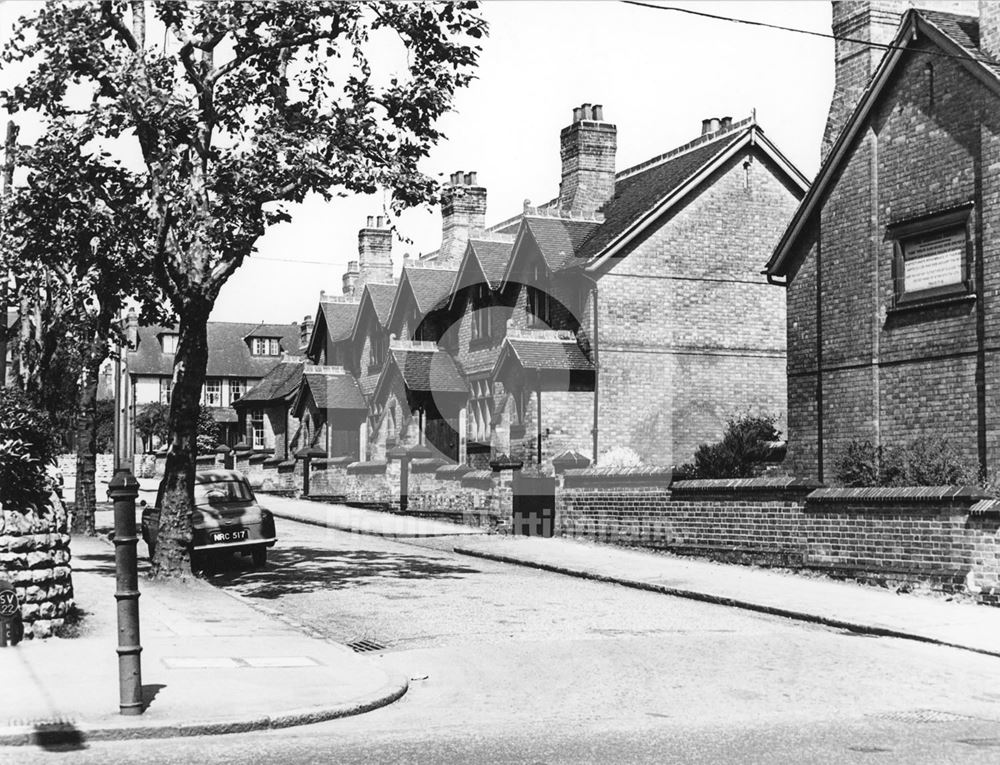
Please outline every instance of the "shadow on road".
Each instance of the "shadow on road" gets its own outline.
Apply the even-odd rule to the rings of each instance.
[[[383,578],[406,580],[453,579],[480,573],[479,569],[423,555],[391,553],[366,550],[334,550],[305,546],[295,546],[270,550],[267,567],[258,571],[251,568],[248,560],[237,557],[219,561],[218,571],[208,577],[213,584],[222,587],[238,589],[241,594],[262,599],[274,599],[286,594],[301,593],[361,586],[372,579]]]

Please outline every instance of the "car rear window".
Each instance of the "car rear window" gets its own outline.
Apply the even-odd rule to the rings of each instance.
[[[241,481],[220,481],[195,485],[194,497],[195,505],[209,505],[209,494],[212,493],[214,502],[227,502],[250,501],[254,499],[252,492],[247,484]],[[221,495],[217,499],[215,495]]]

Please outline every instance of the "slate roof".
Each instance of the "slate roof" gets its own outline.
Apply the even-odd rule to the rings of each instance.
[[[1000,66],[987,54],[979,49],[980,37],[979,19],[976,17],[923,9],[916,9],[916,13],[935,26],[964,48],[974,60],[978,61],[996,74],[1000,75]]]
[[[468,393],[468,387],[452,356],[443,350],[430,351],[420,350],[421,351],[392,348],[390,354],[394,363],[399,370],[406,386],[409,390],[442,393]]]
[[[302,376],[302,383],[294,408],[296,412],[301,411],[301,403],[304,399],[305,390],[308,390],[319,409],[368,410],[356,380],[352,375],[339,371],[334,373],[305,371]]]
[[[593,370],[594,366],[580,348],[575,339],[571,340],[508,338],[505,342],[523,369],[534,370],[581,371]]]
[[[354,322],[359,308],[360,302],[321,301],[319,305],[319,313],[322,317],[326,325],[328,340],[334,342],[345,340],[350,337]],[[317,325],[320,318],[318,314],[317,319]]]
[[[378,320],[382,326],[386,326],[389,318],[389,314],[397,288],[396,284],[386,284],[370,283],[365,286],[365,290],[368,291],[371,296]]]
[[[406,268],[405,277],[410,286],[418,309],[422,315],[426,315],[436,308],[440,308],[447,304],[458,271],[450,269],[424,268]]]
[[[252,336],[280,337],[280,347],[282,351],[293,354],[297,353],[300,340],[300,330],[297,324],[274,324],[219,322],[209,322],[207,327],[208,339],[208,361],[206,375],[212,377],[229,376],[251,378],[264,378],[279,360],[279,356],[253,356],[246,338]],[[169,327],[138,327],[138,346],[136,350],[128,353],[128,369],[132,375],[172,375],[174,355],[163,353],[158,335],[176,333],[177,329]]]
[[[473,239],[469,242],[478,261],[489,286],[494,289],[501,282],[511,255],[513,247],[513,242],[503,242]]]
[[[238,407],[251,404],[279,400],[294,395],[299,387],[302,377],[302,372],[305,365],[303,361],[282,361],[277,364],[264,378],[244,394],[233,406]]]
[[[672,159],[668,154],[666,159],[631,174],[629,170],[623,171],[616,180],[614,197],[602,209],[605,221],[578,251],[579,258],[589,259],[596,256],[630,226],[727,148],[745,135],[746,129],[733,129],[716,139],[687,150],[681,147]]]
[[[544,259],[550,270],[557,271],[575,262],[577,255],[582,249],[584,242],[600,228],[601,224],[595,221],[587,221],[576,219],[525,216],[524,223],[537,244]]]

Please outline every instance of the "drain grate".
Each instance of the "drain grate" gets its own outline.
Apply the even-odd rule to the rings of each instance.
[[[915,723],[940,723],[966,721],[974,718],[965,715],[930,709],[918,709],[914,710],[893,711],[876,714],[870,716],[879,719]]]
[[[386,646],[372,640],[364,639],[347,643],[347,646],[356,652],[360,653],[381,651],[386,649]]]

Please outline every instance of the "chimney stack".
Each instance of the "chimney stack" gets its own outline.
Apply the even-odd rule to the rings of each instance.
[[[477,173],[459,171],[450,175],[450,183],[444,190],[441,203],[442,217],[442,243],[434,262],[440,266],[457,267],[464,253],[472,230],[484,230],[487,199],[487,190],[478,184]]]
[[[1000,62],[1000,3],[988,0],[979,0],[978,4],[979,20],[979,46],[982,51],[995,61]]]
[[[300,327],[300,340],[299,349],[300,353],[304,353],[308,345],[314,323],[310,315],[306,315]]]
[[[585,104],[573,110],[573,122],[560,132],[560,151],[562,166],[559,200],[561,211],[589,216],[596,212],[614,196],[617,126],[604,121],[602,105]]]
[[[357,290],[357,285],[359,277],[359,261],[349,261],[345,272],[342,277],[343,293],[346,296],[352,296],[356,294]]]
[[[359,230],[359,258],[357,262],[357,277],[354,282],[354,290],[360,292],[365,285],[371,283],[382,283],[389,284],[393,283],[391,254],[392,238],[391,230],[385,226],[383,216],[367,216],[367,226]],[[350,272],[351,264],[348,265],[348,272],[345,276],[345,288],[347,285],[347,277]]]

